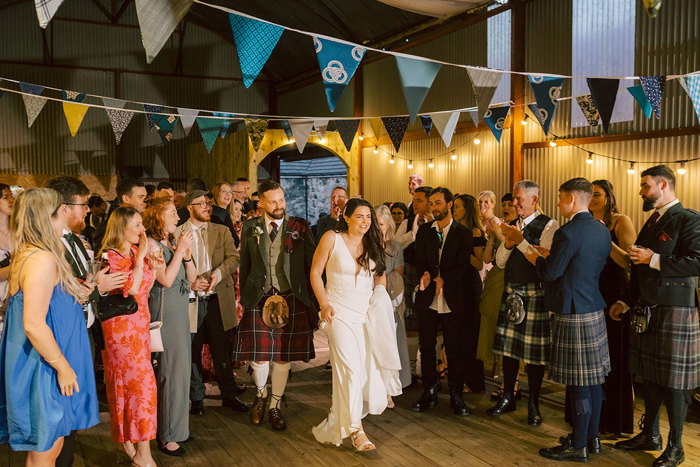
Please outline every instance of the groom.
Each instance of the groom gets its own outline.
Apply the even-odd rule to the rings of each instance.
[[[260,206],[264,212],[263,216],[249,220],[244,224],[241,234],[240,267],[241,303],[245,308],[238,330],[233,361],[250,361],[257,393],[250,414],[251,423],[258,425],[262,423],[268,397],[267,385],[268,373],[271,377],[271,396],[269,416],[272,430],[285,430],[286,422],[281,413],[280,406],[289,373],[291,361],[308,361],[314,358],[313,332],[317,324],[317,316],[312,307],[309,280],[309,276],[315,245],[309,224],[305,219],[287,216],[284,191],[276,181],[264,181],[259,186]],[[279,328],[270,327],[264,322],[262,310],[267,299],[277,294],[286,301],[289,309],[289,318],[287,324]]]

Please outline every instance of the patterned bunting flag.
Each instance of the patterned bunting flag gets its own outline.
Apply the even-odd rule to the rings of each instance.
[[[205,117],[197,117],[196,120],[198,126],[204,143],[208,153],[210,154],[214,144],[221,130],[223,124],[225,120],[217,118]]]
[[[700,121],[700,75],[695,75],[691,76],[680,78],[683,87],[689,96],[696,112],[697,117]]]
[[[153,114],[152,116],[154,123],[154,127],[158,132],[164,146],[167,147],[171,139],[173,131],[180,117],[173,115]]]
[[[644,7],[648,15],[652,18],[656,18],[661,6],[662,0],[643,0]]]
[[[119,145],[123,133],[129,124],[135,113],[131,111],[122,110],[127,102],[118,99],[102,98],[103,102],[106,107],[110,107],[105,110],[112,126],[115,137],[116,144]]]
[[[619,79],[591,78],[587,78],[588,87],[590,89],[593,102],[598,110],[604,130],[607,134],[609,125],[612,115],[619,85]]]
[[[597,108],[593,102],[591,95],[584,96],[580,96],[576,97],[576,100],[589,125],[592,126],[597,126],[599,123],[600,116]]]
[[[143,45],[146,52],[147,63],[150,64],[160,51],[169,38],[176,27],[187,13],[194,0],[136,0],[136,7]],[[38,2],[46,0],[34,0]]]
[[[395,56],[396,62],[401,80],[410,118],[410,123],[414,122],[417,114],[435,78],[441,67],[441,64],[428,61],[418,60],[399,56]]]
[[[46,99],[38,96],[46,89],[42,86],[20,82],[20,88],[23,93],[27,93],[32,95],[22,94],[22,95],[28,120],[28,127],[31,127],[38,115],[41,111],[46,103]]]
[[[488,109],[484,117],[484,119],[488,125],[496,139],[500,143],[502,133],[505,123],[506,117],[509,111],[510,107],[509,105],[498,107],[492,107]]]
[[[430,136],[431,131],[433,124],[433,122],[430,116],[426,116],[420,115],[421,123],[427,136]]]
[[[295,121],[291,121],[289,122],[299,153],[303,153],[305,147],[309,137],[311,130],[313,126],[313,121],[307,120],[297,120]]]
[[[163,107],[158,105],[143,104],[144,111],[147,112],[145,115],[147,119],[149,130],[153,130],[154,126],[154,121],[153,114],[158,113],[163,111]]]
[[[86,96],[84,93],[80,93],[73,91],[62,90],[63,100],[68,100],[76,103],[63,102],[62,105],[67,123],[72,137],[75,137],[80,126],[89,107],[86,105],[81,104],[84,100]]]
[[[396,151],[398,152],[409,123],[409,117],[382,117],[381,120],[393,144]]]
[[[502,77],[502,73],[482,68],[469,67],[467,70],[472,83],[473,89],[476,97],[478,109],[478,120],[483,119],[495,92]]]
[[[665,86],[666,78],[665,76],[642,76],[640,79],[643,90],[652,108],[657,119],[660,119],[660,110],[662,97]]]
[[[459,110],[454,112],[431,113],[430,116],[436,128],[439,132],[444,142],[446,147],[450,146],[460,114]]]
[[[324,133],[325,135],[329,122],[329,120],[325,119],[327,120],[318,120],[314,121],[314,129],[316,133],[316,136],[320,139],[324,138]]]
[[[362,47],[318,37],[314,36],[314,45],[318,60],[330,110],[334,111],[338,100],[346,86],[352,78],[358,67],[362,59],[366,49]]]
[[[528,107],[534,116],[538,123],[542,126],[544,121],[543,118],[543,114],[541,114],[537,106],[537,104],[528,104]]]
[[[283,120],[279,122],[286,135],[287,139],[291,139],[293,138],[293,134],[290,126],[288,121],[287,120]]]
[[[356,119],[357,120],[335,120],[336,126],[347,151],[350,151],[354,140],[355,135],[359,126],[360,120]]]
[[[40,27],[43,29],[45,29],[63,2],[65,0],[34,0],[37,15]]]
[[[558,104],[558,99],[560,95],[564,80],[565,78],[547,77],[536,75],[527,75],[532,87],[537,104],[538,112],[537,111],[538,119],[546,136],[550,129],[552,120]]]
[[[236,45],[241,70],[245,87],[249,88],[259,74],[279,40],[284,30],[282,27],[254,19],[229,13],[229,20]]]
[[[232,122],[232,120],[226,119],[221,119],[222,123],[222,125],[220,129],[220,134],[221,138],[225,138]],[[234,114],[228,113],[217,112],[213,112],[214,117],[215,116],[224,117],[234,117]]]
[[[177,108],[177,110],[180,115],[180,121],[183,127],[186,136],[188,136],[199,112],[200,111],[195,109],[181,108]]]
[[[647,119],[651,117],[652,112],[652,108],[650,103],[643,89],[642,85],[638,85],[636,86],[628,87],[627,90],[634,98],[636,100]]]
[[[252,144],[255,151],[258,151],[266,131],[268,127],[268,119],[244,119],[245,124]]]

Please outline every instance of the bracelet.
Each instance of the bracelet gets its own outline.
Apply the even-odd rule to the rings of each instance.
[[[47,363],[51,364],[56,362],[60,360],[63,356],[62,352],[61,354],[60,352],[59,357],[55,358],[57,359],[51,360],[47,360],[45,359]]]
[[[191,262],[192,260],[192,258],[188,259],[184,259],[183,257],[183,262]]]

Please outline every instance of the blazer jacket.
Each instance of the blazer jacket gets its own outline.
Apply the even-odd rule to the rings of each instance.
[[[245,221],[241,233],[241,246],[240,251],[241,259],[239,276],[240,284],[241,304],[247,309],[255,308],[264,295],[266,278],[270,270],[268,250],[270,241],[265,222],[265,215]],[[283,234],[282,259],[285,276],[295,297],[309,307],[311,303],[310,283],[309,279],[312,260],[316,246],[309,223],[303,218],[285,216],[278,235]]]
[[[545,282],[545,302],[546,310],[564,314],[581,314],[594,312],[605,309],[606,304],[599,290],[599,276],[606,263],[612,247],[610,233],[606,226],[595,218],[586,210],[575,215],[572,220],[561,227],[554,234],[550,255],[546,259],[541,257],[536,260],[537,275]]]
[[[692,307],[696,307],[698,303],[697,291],[700,272],[700,213],[684,207],[679,203],[671,207],[650,229],[646,223],[637,237],[636,244],[650,249],[660,255],[660,270],[655,270],[646,265],[631,265],[631,277],[625,302],[629,305],[635,304]]]
[[[239,267],[239,253],[234,244],[230,231],[224,226],[208,221],[207,230],[207,251],[210,261],[212,272],[217,270],[221,271],[221,281],[215,286],[214,291],[217,295],[219,304],[223,327],[225,331],[236,327],[238,323],[235,292],[232,274]],[[176,228],[175,239],[183,229],[191,230],[191,224],[185,223]]]
[[[474,301],[469,299],[470,295],[478,296],[481,292],[481,283],[479,273],[471,266],[470,258],[473,247],[473,237],[471,231],[454,220],[445,239],[441,258],[439,253],[440,241],[436,229],[432,228],[433,222],[427,222],[418,229],[415,242],[415,264],[418,280],[426,271],[430,273],[431,281],[428,287],[423,291],[417,291],[415,298],[415,306],[420,309],[428,309],[433,302],[436,287],[433,279],[439,276],[443,279],[443,293],[448,306],[453,313],[473,312],[474,307],[469,305]]]

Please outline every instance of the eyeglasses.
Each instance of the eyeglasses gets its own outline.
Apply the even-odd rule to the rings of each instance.
[[[85,209],[89,209],[89,205],[86,203],[61,203],[68,206],[80,206],[84,208]]]
[[[220,194],[228,195],[232,195],[233,193],[232,191],[226,190],[222,190],[221,189]]]
[[[198,206],[203,209],[207,207],[209,207],[213,206],[213,203],[211,202],[201,202],[197,203],[191,203],[190,206]]]

